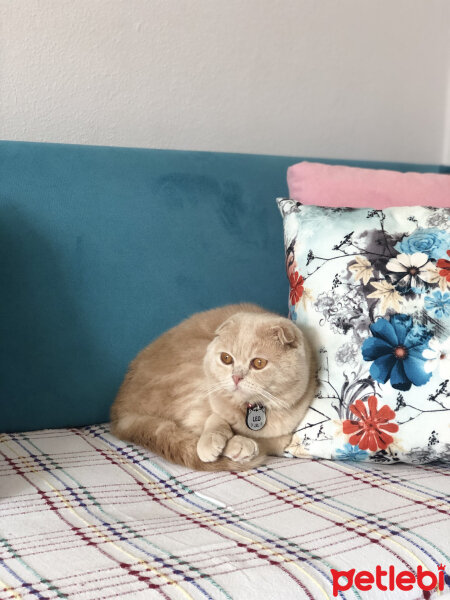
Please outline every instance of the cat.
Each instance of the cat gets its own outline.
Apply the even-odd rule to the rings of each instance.
[[[144,349],[131,364],[111,409],[112,432],[119,438],[145,447],[170,461],[196,470],[217,471],[223,470],[242,471],[261,465],[268,455],[280,455],[290,442],[294,429],[306,412],[315,394],[315,363],[311,349],[302,331],[288,319],[267,311],[255,304],[237,304],[198,313],[166,332]]]

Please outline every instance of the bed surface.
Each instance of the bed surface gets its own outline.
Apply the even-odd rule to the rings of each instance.
[[[418,565],[436,572],[436,564],[449,565],[450,521],[449,517],[450,469],[443,465],[407,466],[273,458],[268,465],[245,474],[193,472],[171,464],[139,448],[115,439],[105,424],[77,429],[64,429],[0,435],[0,599],[63,598],[87,600],[163,598],[170,599],[332,599],[330,569],[374,570],[377,564],[415,572]],[[405,600],[425,597],[420,590],[384,592],[375,589],[360,593],[354,587],[339,596],[343,598],[397,598]],[[448,586],[445,594],[432,593],[432,598],[444,598],[450,590]]]

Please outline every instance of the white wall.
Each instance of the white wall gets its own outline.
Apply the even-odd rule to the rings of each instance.
[[[444,131],[444,144],[443,159],[442,163],[446,165],[450,165],[450,60],[448,65],[447,86],[446,111],[446,118],[443,129]]]
[[[0,0],[0,138],[21,140],[261,153],[437,163],[450,162],[450,93],[446,96],[449,79],[450,0]]]

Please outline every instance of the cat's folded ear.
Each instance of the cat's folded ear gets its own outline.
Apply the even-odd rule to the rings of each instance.
[[[295,324],[288,320],[283,320],[270,328],[270,331],[283,346],[287,346],[293,348],[304,348],[303,335],[300,329]]]
[[[217,336],[230,327],[234,322],[233,317],[230,317],[227,319],[219,325],[219,326],[215,331],[215,335]]]

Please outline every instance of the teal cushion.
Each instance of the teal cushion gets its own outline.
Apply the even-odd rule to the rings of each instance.
[[[155,337],[194,312],[233,302],[252,301],[286,314],[287,279],[284,271],[283,234],[274,198],[286,193],[286,169],[300,158],[5,142],[0,142],[0,343],[0,430],[9,431],[89,424],[107,420],[110,406],[130,360]]]

